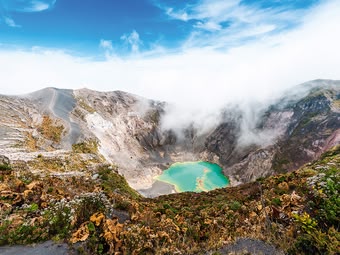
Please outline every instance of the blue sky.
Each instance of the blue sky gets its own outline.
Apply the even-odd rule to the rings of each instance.
[[[12,0],[0,0],[1,21],[0,26],[0,41],[4,47],[20,47],[28,49],[35,46],[62,49],[78,55],[94,56],[98,57],[107,50],[120,56],[138,53],[149,52],[158,48],[173,52],[180,51],[187,47],[212,47],[218,49],[226,49],[232,46],[238,45],[269,35],[298,26],[304,13],[319,2],[315,0],[288,0],[284,1],[274,0],[261,1],[247,0],[242,1],[228,0],[201,0],[179,1],[169,0],[163,1],[155,0]]]
[[[340,79],[339,67],[340,63],[340,5],[338,0],[191,0],[185,1],[163,0],[0,0],[0,94],[18,94],[27,93],[49,86],[61,88],[77,89],[85,87],[101,91],[123,90],[146,97],[173,102],[178,105],[195,108],[195,114],[210,112],[232,101],[242,102],[252,100],[267,101],[288,88],[313,79]],[[182,115],[184,121],[189,117]]]

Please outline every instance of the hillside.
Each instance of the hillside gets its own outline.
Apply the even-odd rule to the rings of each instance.
[[[337,254],[340,245],[339,222],[340,203],[339,199],[340,167],[340,148],[336,147],[325,154],[317,161],[308,164],[296,171],[259,180],[247,184],[216,190],[206,193],[183,193],[164,196],[153,199],[143,198],[130,188],[122,177],[116,173],[115,167],[105,165],[94,167],[93,172],[97,178],[57,176],[40,176],[23,172],[19,165],[10,165],[6,158],[2,158],[1,167],[0,203],[1,207],[0,244],[25,244],[47,240],[66,241],[70,243],[74,253],[84,254],[174,254],[223,254],[233,251],[244,254],[244,249],[253,254],[270,254],[284,252],[291,254]],[[238,245],[230,246],[235,240],[239,240]],[[58,164],[54,161],[49,163]]]

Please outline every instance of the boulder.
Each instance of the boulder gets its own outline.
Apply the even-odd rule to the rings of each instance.
[[[0,155],[0,165],[9,165],[10,163],[10,162],[9,158],[3,155]]]

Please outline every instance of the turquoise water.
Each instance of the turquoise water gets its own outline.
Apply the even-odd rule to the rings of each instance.
[[[198,162],[192,162],[176,163],[172,165],[159,176],[156,177],[157,180],[165,182],[174,185],[177,192],[191,191],[198,192],[213,190],[213,189],[225,187],[229,184],[229,180],[222,174],[222,170],[219,165],[207,162],[200,161]]]

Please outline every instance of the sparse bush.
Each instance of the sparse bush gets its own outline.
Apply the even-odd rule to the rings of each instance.
[[[98,173],[101,180],[102,180],[101,185],[105,192],[109,194],[114,192],[123,195],[136,199],[139,198],[139,194],[133,189],[129,186],[125,178],[114,171],[110,166],[106,165],[102,166],[98,169]]]
[[[78,153],[91,153],[96,154],[98,151],[98,143],[97,141],[93,139],[90,139],[83,142],[75,144],[72,145],[72,148],[73,152]]]
[[[62,239],[68,237],[70,233],[72,226],[71,224],[74,219],[74,209],[65,201],[67,200],[61,200],[61,201],[52,206],[47,210],[45,210],[43,214],[47,222],[49,231],[49,235],[53,236],[57,239]]]
[[[107,198],[106,198],[104,194],[100,193],[87,193],[89,194],[84,194],[76,198],[74,202],[75,204],[74,208],[75,214],[76,219],[75,224],[76,227],[80,226],[83,222],[85,222],[89,220],[90,216],[97,212],[103,212],[104,214],[107,212],[106,203]]]
[[[37,176],[33,174],[33,173],[29,171],[26,171],[22,173],[18,178],[20,180],[25,184],[26,184],[26,185],[30,183],[34,180],[37,179]]]

